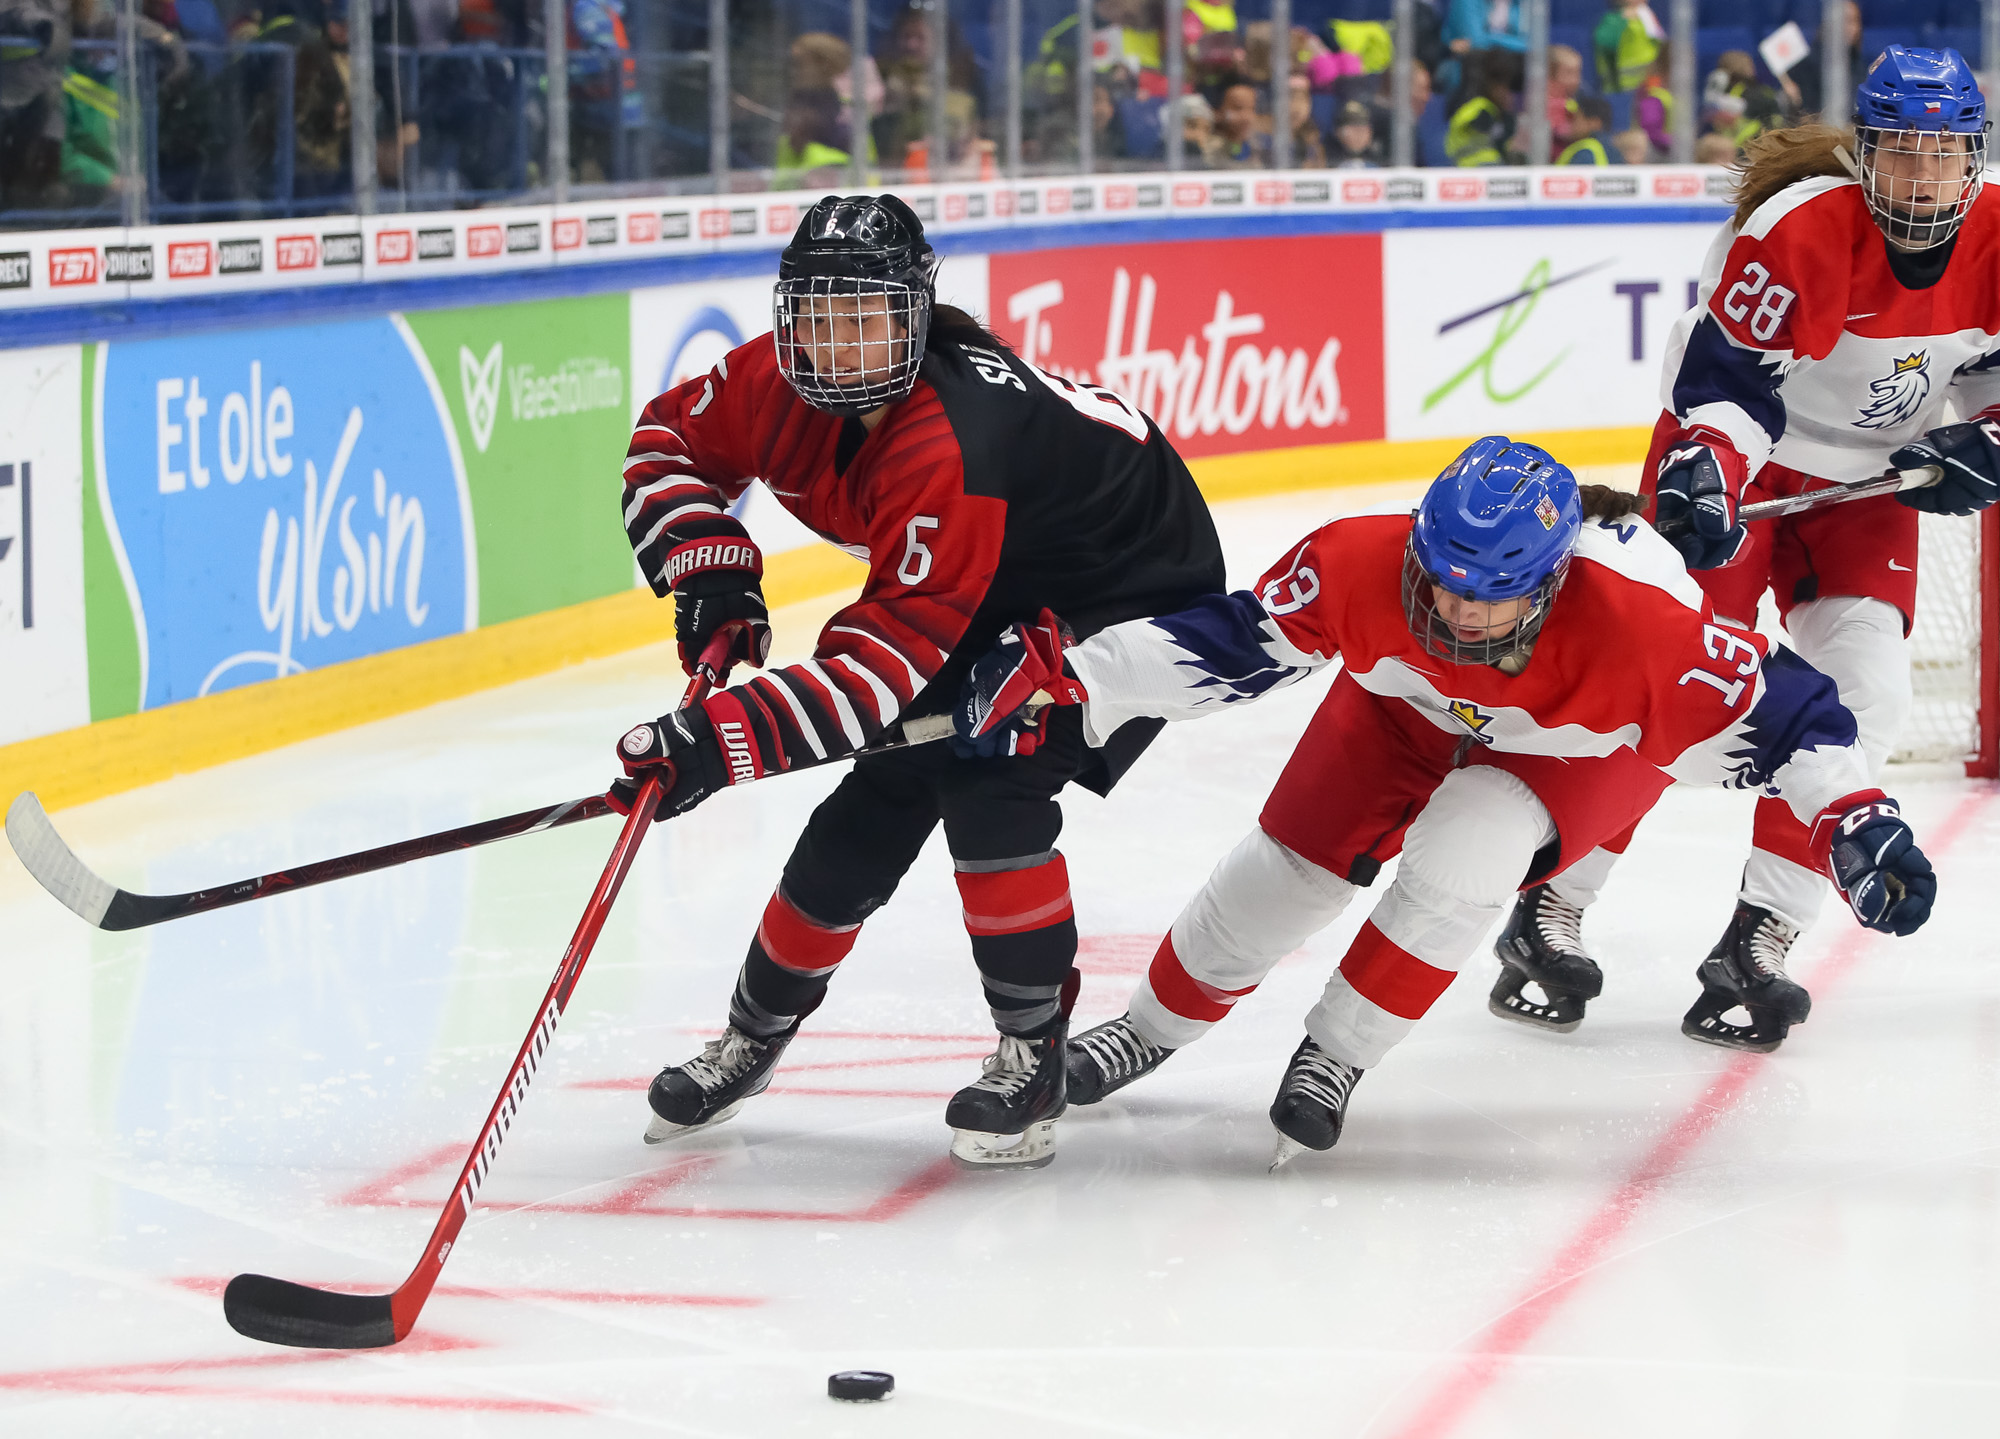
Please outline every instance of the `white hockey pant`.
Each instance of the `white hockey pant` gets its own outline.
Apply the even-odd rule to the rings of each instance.
[[[1445,989],[1511,903],[1537,852],[1556,838],[1548,810],[1523,781],[1499,769],[1481,766],[1448,773],[1409,830],[1394,881],[1370,915],[1306,1021],[1306,1031],[1338,1060],[1363,1068],[1377,1065]],[[1308,861],[1257,829],[1228,854],[1177,919],[1128,1008],[1136,1026],[1153,1044],[1183,1048],[1208,1031],[1284,957],[1343,913],[1358,887]]]

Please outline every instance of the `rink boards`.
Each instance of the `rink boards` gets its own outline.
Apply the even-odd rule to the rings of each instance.
[[[38,788],[51,807],[658,637],[664,618],[643,596],[612,506],[631,421],[646,399],[769,329],[770,237],[763,248],[688,260],[699,280],[513,302],[424,309],[424,287],[356,288],[354,312],[294,325],[252,309],[188,315],[189,332],[0,351],[0,481],[0,605],[0,789]],[[1710,221],[1525,225],[1487,211],[1478,224],[1291,233],[1310,218],[1268,215],[1221,226],[1147,220],[1034,232],[1057,248],[974,248],[960,235],[942,270],[940,297],[977,312],[1043,368],[1119,388],[1150,411],[1215,498],[1433,473],[1467,436],[1496,431],[1543,436],[1576,464],[1637,459],[1653,413],[1665,335],[1690,296]],[[858,583],[859,568],[826,553],[758,487],[743,505],[781,601]],[[192,701],[203,702],[129,738],[63,738],[74,729]],[[351,664],[444,638],[452,642],[372,670]],[[368,312],[369,295],[418,300],[408,311]],[[466,636],[528,620],[481,649]],[[1597,222],[1648,211],[1598,209]]]

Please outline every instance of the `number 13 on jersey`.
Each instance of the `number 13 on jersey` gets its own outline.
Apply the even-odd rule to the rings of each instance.
[[[1720,692],[1731,709],[1737,704],[1750,678],[1757,673],[1761,660],[1760,653],[1753,642],[1720,626],[1709,624],[1703,626],[1703,649],[1711,657],[1733,666],[1734,679],[1725,679],[1705,668],[1691,668],[1680,677],[1678,684],[1684,686],[1692,682],[1704,684]]]

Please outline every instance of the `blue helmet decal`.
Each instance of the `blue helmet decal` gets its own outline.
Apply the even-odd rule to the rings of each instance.
[[[1971,133],[1983,133],[1987,120],[1985,102],[1973,70],[1957,50],[1891,44],[1877,58],[1856,89],[1855,124],[1864,128]]]
[[[1474,442],[1431,484],[1416,514],[1410,543],[1411,557],[1440,585],[1468,600],[1495,601],[1530,595],[1567,564],[1581,530],[1582,509],[1574,474],[1542,448],[1500,436],[1486,436]]]

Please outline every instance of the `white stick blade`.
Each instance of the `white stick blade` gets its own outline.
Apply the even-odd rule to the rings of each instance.
[[[27,871],[51,894],[93,926],[99,926],[118,890],[91,872],[59,836],[35,794],[26,791],[16,798],[8,810],[5,827],[9,841]]]

